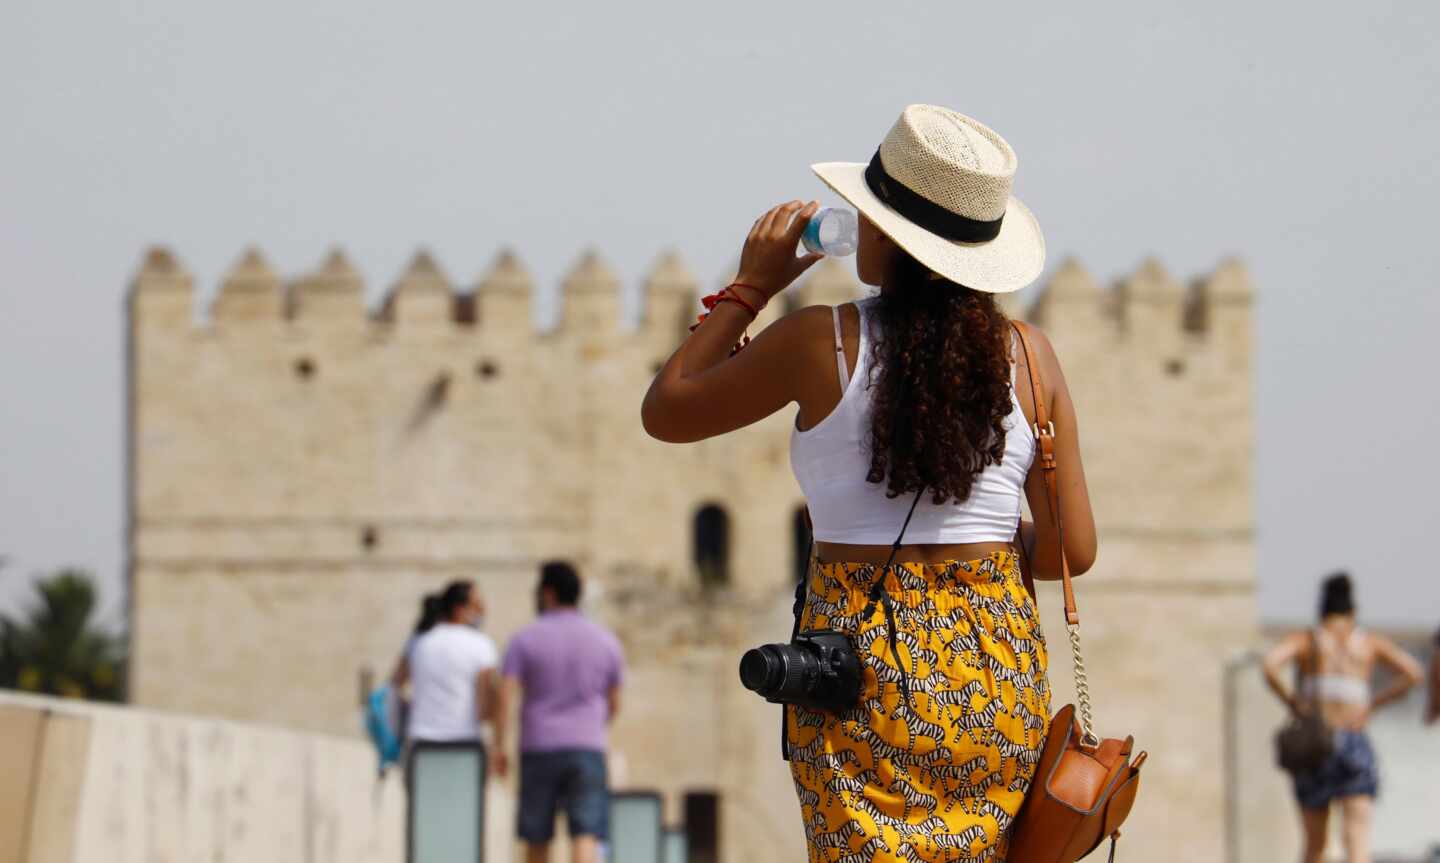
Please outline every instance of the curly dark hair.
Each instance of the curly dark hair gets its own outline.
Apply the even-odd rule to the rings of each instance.
[[[888,498],[929,489],[935,504],[967,500],[977,475],[987,466],[1000,463],[1007,442],[1004,421],[1012,410],[1009,374],[1010,322],[991,295],[939,278],[905,251],[897,249],[883,288],[872,308],[879,325],[871,360],[872,412],[868,482],[887,484]]]

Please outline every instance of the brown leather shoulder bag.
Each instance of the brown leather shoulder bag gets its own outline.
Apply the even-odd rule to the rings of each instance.
[[[1310,689],[1310,696],[1275,735],[1275,749],[1277,765],[1291,774],[1305,773],[1318,769],[1334,754],[1335,733],[1322,718],[1317,690],[1312,682]],[[1311,663],[1310,675],[1319,674],[1319,644],[1316,632],[1312,629],[1309,634]],[[1305,672],[1303,666],[1297,678],[1297,690],[1304,688]]]
[[[1079,639],[1079,620],[1070,571],[1065,558],[1057,482],[1053,424],[1048,415],[1042,382],[1025,324],[1013,322],[1027,363],[1034,406],[1034,435],[1057,540],[1057,555],[1061,568],[1066,623],[1071,644],[1078,708],[1067,704],[1053,716],[1030,789],[1011,829],[1008,863],[1072,863],[1094,851],[1108,836],[1111,840],[1110,858],[1113,862],[1120,826],[1130,812],[1138,790],[1140,768],[1148,756],[1143,751],[1131,761],[1133,738],[1101,739],[1094,733],[1089,688]],[[1028,558],[1021,569],[1024,583],[1032,598],[1036,596]],[[1023,543],[1016,540],[1023,556]]]

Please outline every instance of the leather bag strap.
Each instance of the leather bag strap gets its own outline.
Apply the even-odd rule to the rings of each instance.
[[[1062,576],[1065,615],[1072,653],[1074,678],[1082,733],[1080,743],[1082,748],[1095,751],[1102,742],[1094,731],[1093,712],[1083,654],[1081,649],[1079,619],[1070,569],[1065,554],[1056,470],[1054,427],[1047,410],[1043,388],[1026,325],[1018,321],[1012,321],[1025,355],[1034,404],[1035,416],[1032,431],[1035,438],[1051,516],[1056,532],[1056,549]]]
[[[1019,338],[1020,344],[1025,356],[1034,409],[1034,419],[1031,430],[1037,445],[1036,456],[1039,460],[1047,495],[1047,500],[1057,539],[1057,554],[1061,568],[1065,614],[1067,624],[1078,626],[1079,619],[1070,570],[1065,554],[1056,470],[1054,426],[1047,409],[1042,377],[1037,367],[1027,325],[1019,321],[1012,321],[1012,325]],[[1027,583],[1029,588],[1034,596],[1033,583]]]
[[[1319,688],[1317,679],[1320,672],[1320,656],[1319,627],[1308,630],[1310,646],[1310,672],[1308,676],[1303,673],[1303,665],[1297,688],[1308,689],[1307,705],[1311,715],[1320,716],[1320,709]],[[1300,701],[1297,694],[1297,703]]]

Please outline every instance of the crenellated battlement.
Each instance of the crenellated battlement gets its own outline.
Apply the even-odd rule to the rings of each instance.
[[[332,250],[316,270],[285,281],[277,275],[257,248],[247,248],[223,280],[208,313],[209,326],[223,330],[283,321],[308,327],[445,330],[533,330],[535,282],[514,250],[501,250],[486,273],[468,285],[456,284],[427,250],[419,250],[373,309],[365,307],[365,281],[341,250]],[[1103,285],[1074,258],[1066,259],[1041,286],[1020,296],[1034,298],[1027,304],[1013,294],[1001,298],[1009,313],[1060,329],[1089,329],[1106,340],[1142,336],[1167,351],[1187,338],[1197,339],[1248,314],[1253,291],[1243,263],[1229,258],[1212,271],[1182,282],[1151,256],[1130,273]],[[582,253],[560,282],[558,330],[582,326],[619,329],[623,281],[594,249]],[[194,281],[172,252],[157,247],[148,252],[132,284],[138,328],[193,321]],[[696,310],[702,283],[673,250],[662,253],[641,280],[643,299],[637,329],[680,333],[679,318],[689,322]],[[828,259],[813,269],[799,286],[761,315],[760,327],[792,308],[809,303],[837,304],[863,293],[847,265]]]
[[[1197,276],[1184,283],[1177,279],[1154,257],[1146,258],[1134,272],[1102,285],[1073,257],[1065,260],[1044,285],[1027,314],[1042,325],[1059,322],[1062,317],[1078,313],[1087,318],[1107,321],[1116,331],[1156,322],[1168,328],[1175,322],[1182,331],[1204,333],[1211,306],[1248,306],[1254,296],[1246,268],[1238,259],[1226,259],[1213,272]]]

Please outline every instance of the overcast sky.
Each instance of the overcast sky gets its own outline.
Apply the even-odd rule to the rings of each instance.
[[[160,241],[174,248],[208,296],[245,245],[257,242],[286,277],[312,269],[332,244],[344,244],[377,296],[423,243],[456,280],[470,285],[500,247],[511,243],[547,290],[590,244],[632,285],[662,248],[675,246],[703,279],[721,278],[753,217],[779,199],[825,196],[805,166],[813,160],[866,159],[906,102],[950,105],[999,128],[1020,154],[1017,190],[1040,218],[1053,265],[1072,253],[1106,281],[1153,253],[1183,279],[1237,253],[1249,263],[1258,289],[1257,500],[1262,612],[1272,620],[1310,615],[1317,578],[1332,566],[1352,567],[1371,620],[1429,626],[1440,623],[1435,500],[1440,403],[1433,374],[1440,244],[1434,236],[1440,123],[1436,2],[1340,4],[1253,2],[1071,4],[870,2],[693,4],[670,2],[485,4],[156,0],[68,3],[8,0],[0,33],[0,489],[0,596],[13,597],[32,572],[71,563],[99,572],[117,609],[122,561],[122,296],[145,246]]]

